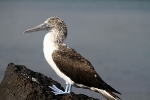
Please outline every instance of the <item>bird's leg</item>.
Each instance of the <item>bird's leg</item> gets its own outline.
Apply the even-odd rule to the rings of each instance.
[[[53,87],[49,87],[53,90],[53,93],[55,93],[55,95],[64,94],[69,94],[71,92],[72,86],[71,84],[67,84],[66,87],[65,91],[63,91],[59,89],[54,85],[51,86]]]
[[[69,84],[67,84],[65,90],[66,93],[68,90]]]
[[[67,90],[69,90],[66,92],[70,93],[72,90],[72,85],[71,84],[67,84],[68,86]]]

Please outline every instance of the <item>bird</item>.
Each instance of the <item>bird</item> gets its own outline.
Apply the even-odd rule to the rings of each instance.
[[[64,43],[64,41],[66,38],[68,33],[67,31],[67,27],[64,21],[56,16],[48,18],[44,23],[30,29],[28,29],[22,33],[30,33],[38,31],[45,30],[49,32],[45,35],[43,42],[43,48],[44,56],[46,60],[48,63],[60,78],[62,78],[66,83],[66,87],[64,91],[62,90],[61,90],[54,85],[50,86],[50,87],[55,95],[68,94],[70,94],[72,91],[72,86],[80,88],[88,89],[99,93],[105,98],[108,100],[115,100],[119,99],[121,100],[121,98],[114,93],[116,93],[121,95],[121,93],[116,90],[106,83],[98,74],[95,70],[91,63],[85,58],[80,54],[77,52],[72,48],[71,48]]]

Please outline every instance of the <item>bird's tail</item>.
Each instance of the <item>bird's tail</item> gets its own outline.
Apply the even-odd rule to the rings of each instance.
[[[119,97],[110,91],[108,89],[108,91],[100,89],[97,89],[97,93],[98,91],[101,95],[102,93],[102,96],[106,98],[108,100],[115,100],[120,99],[121,100]]]

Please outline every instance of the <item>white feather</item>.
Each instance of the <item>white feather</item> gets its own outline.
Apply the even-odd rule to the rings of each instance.
[[[55,32],[54,35],[52,30],[51,33],[47,33],[44,38],[43,45],[43,50],[45,58],[48,63],[57,74],[57,75],[63,79],[68,83],[70,84],[74,84],[74,82],[68,77],[60,71],[54,62],[52,58],[52,55],[53,51],[58,49],[57,45],[54,41],[54,39],[57,37],[55,36],[56,34]]]

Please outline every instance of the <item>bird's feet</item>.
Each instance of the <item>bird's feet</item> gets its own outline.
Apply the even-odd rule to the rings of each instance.
[[[55,85],[49,86],[53,91],[54,94],[55,92],[55,95],[64,94],[69,94],[71,91],[71,87],[73,87],[69,84],[67,84],[65,91],[63,91],[56,87]]]

